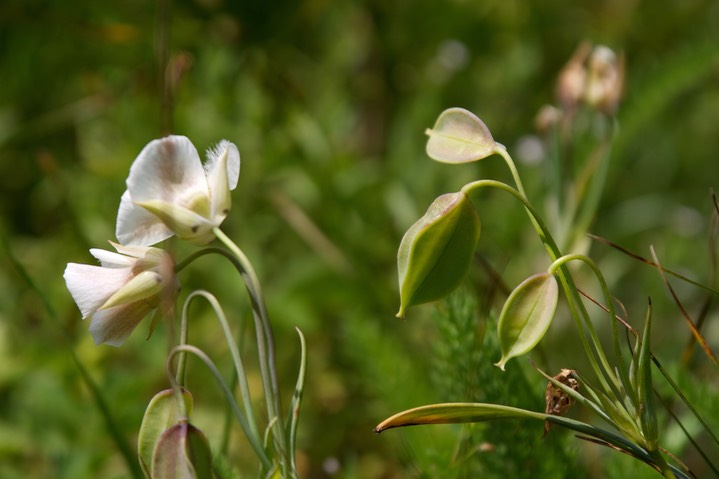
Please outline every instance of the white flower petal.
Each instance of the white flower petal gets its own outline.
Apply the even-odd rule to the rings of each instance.
[[[183,136],[170,136],[150,142],[141,152],[133,163],[126,183],[132,202],[141,202],[159,200],[188,207],[186,200],[198,197],[209,197],[207,182],[203,168],[197,151],[189,139]]]
[[[131,268],[106,268],[98,266],[69,263],[64,273],[64,277],[68,289],[85,319],[90,316],[131,278]]]
[[[238,179],[240,162],[239,153],[235,145],[225,140],[224,140],[207,152],[208,159],[205,166],[210,194],[210,209],[211,221],[215,222],[219,225],[229,212],[231,205],[231,190],[235,188]]]
[[[213,185],[211,178],[214,174],[214,171],[217,167],[219,159],[226,154],[226,168],[228,185],[230,190],[234,190],[237,185],[240,172],[240,165],[241,163],[239,150],[235,144],[226,140],[222,140],[212,148],[207,150],[206,154],[207,160],[204,166],[207,174],[209,186],[211,190]]]
[[[98,345],[104,343],[117,347],[121,346],[128,336],[129,336],[139,323],[154,308],[151,304],[145,301],[137,302],[118,306],[99,311],[92,315],[89,331],[93,337],[95,344]]]
[[[147,254],[151,250],[155,250],[162,251],[157,248],[153,248],[145,246],[140,246],[124,245],[109,241],[109,242],[115,249],[118,253],[135,258],[141,258]]]
[[[91,255],[100,261],[102,267],[111,268],[130,268],[135,263],[136,259],[125,255],[105,250],[94,248],[90,249]]]
[[[125,191],[121,198],[120,208],[119,206],[116,228],[116,236],[119,242],[123,245],[149,246],[155,244],[168,238],[174,234],[159,218],[140,206],[133,203],[131,199],[129,191]]]

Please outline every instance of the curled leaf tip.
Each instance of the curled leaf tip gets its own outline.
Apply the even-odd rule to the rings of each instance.
[[[505,360],[504,358],[499,361],[495,363],[494,364],[494,365],[503,371],[505,371],[506,359]]]

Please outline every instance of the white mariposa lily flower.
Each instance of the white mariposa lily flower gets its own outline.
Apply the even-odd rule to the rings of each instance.
[[[67,265],[64,275],[67,287],[82,314],[83,319],[90,319],[89,330],[96,344],[106,343],[113,346],[120,346],[144,317],[159,306],[162,300],[175,297],[179,288],[174,272],[174,264],[170,255],[162,249],[150,247],[124,246],[111,242],[118,253],[97,249],[91,249],[90,253],[101,262],[101,266],[71,263]]]
[[[128,188],[122,196],[117,218],[116,235],[121,244],[147,246],[155,244],[175,234],[181,239],[200,245],[206,244],[214,239],[213,228],[219,226],[228,214],[231,204],[231,191],[237,186],[240,169],[240,156],[237,147],[231,142],[224,140],[207,152],[207,160],[203,165],[195,148],[189,139],[183,136],[169,136],[151,142],[142,150],[132,165],[126,183]]]

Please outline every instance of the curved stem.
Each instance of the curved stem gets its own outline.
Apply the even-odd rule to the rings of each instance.
[[[594,261],[586,255],[578,254],[569,254],[555,260],[549,268],[548,271],[554,274],[556,270],[569,261],[578,260],[583,262],[591,268],[600,285],[605,299],[607,310],[609,314],[612,329],[615,354],[620,367],[616,368],[619,372],[626,391],[631,397],[634,404],[638,404],[638,399],[635,392],[625,367],[624,356],[620,346],[619,333],[616,321],[616,311],[614,306],[614,302],[605,279],[601,271]],[[593,336],[595,334],[593,326],[590,321],[587,326],[591,328]]]
[[[602,348],[595,333],[588,313],[569,271],[565,266],[560,266],[559,277],[569,301],[570,308],[573,314],[580,314],[585,324],[589,328],[596,352],[603,365],[607,383],[599,374],[599,379],[614,392],[617,398],[621,398],[620,389],[620,384],[608,363]],[[543,242],[551,258],[555,261],[562,256],[561,251],[535,209],[530,205],[516,166],[505,147],[497,147],[494,151],[503,158],[513,178],[521,197],[517,196],[523,203],[532,223]],[[611,323],[616,328],[613,315]]]
[[[191,294],[185,301],[181,315],[180,334],[180,345],[188,344],[188,315]],[[186,369],[187,357],[185,353],[179,355],[178,364],[175,376],[176,380],[180,386],[184,387],[186,382],[186,375],[185,377]]]
[[[259,438],[259,435],[254,416],[250,392],[246,374],[240,354],[239,349],[236,343],[225,314],[215,296],[208,292],[203,290],[198,290],[191,293],[187,298],[185,302],[185,309],[189,309],[189,306],[193,299],[199,297],[206,299],[213,309],[217,318],[221,325],[234,363],[236,376],[238,381],[243,404],[249,427],[250,432],[255,438]],[[181,359],[186,356],[183,352],[180,357]]]
[[[253,316],[255,321],[259,361],[262,377],[269,423],[273,425],[275,444],[281,457],[285,458],[286,452],[285,438],[282,429],[280,396],[275,364],[274,340],[272,330],[259,281],[252,265],[242,250],[217,227],[212,230],[216,236],[230,251],[235,258],[233,262],[240,272],[244,280],[252,304]]]
[[[213,376],[220,387],[226,399],[262,464],[264,469],[268,470],[272,467],[272,463],[267,456],[262,445],[257,438],[248,433],[249,427],[247,421],[235,400],[231,391],[224,381],[221,374],[211,359],[203,351],[196,347],[191,345],[179,345],[172,349],[168,355],[167,364],[168,377],[173,387],[177,390],[179,386],[172,371],[172,362],[175,355],[185,352],[193,354],[203,362]],[[179,402],[184,406],[184,401]]]
[[[588,314],[566,265],[561,265],[557,272],[568,299],[568,304],[580,334],[580,338],[584,347],[588,354],[588,358],[599,380],[606,390],[611,390],[616,397],[621,397],[619,381],[613,373],[597,337]],[[461,191],[465,194],[482,187],[494,187],[505,191],[511,194],[523,204],[530,218],[552,261],[556,261],[561,255],[557,246],[541,217],[525,196],[521,189],[521,184],[517,175],[518,189],[513,188],[505,183],[494,180],[480,180],[472,182],[464,186]],[[511,171],[516,175],[516,169],[505,151],[504,157],[507,161]],[[591,338],[593,347],[590,346],[587,334]],[[601,362],[602,368],[598,367]]]

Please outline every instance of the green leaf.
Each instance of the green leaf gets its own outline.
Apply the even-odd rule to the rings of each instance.
[[[478,214],[468,197],[462,192],[444,194],[434,200],[423,217],[419,220],[407,231],[402,240],[398,252],[398,267],[401,305],[397,317],[403,318],[407,308],[411,306],[437,300],[452,292],[461,282],[469,268],[480,234],[480,222]]]
[[[434,160],[447,163],[463,163],[475,161],[492,155],[498,146],[485,124],[474,114],[462,108],[451,108],[444,111],[439,117],[433,129],[427,129],[426,134],[430,136],[426,149],[428,155]]]
[[[511,407],[484,403],[441,403],[413,408],[394,415],[380,423],[373,431],[379,433],[391,428],[419,425],[480,422],[498,419],[524,419],[528,418],[545,420],[548,415]]]
[[[153,458],[152,469],[152,479],[213,479],[212,464],[212,458],[208,441],[204,434],[197,428],[185,421],[182,421],[164,432],[157,444]]]
[[[307,352],[305,339],[300,329],[296,328],[298,334],[300,339],[301,351],[300,366],[294,394],[293,394],[289,417],[287,418],[286,429],[287,441],[292,469],[296,469],[295,461],[296,441],[300,409],[304,388],[305,377],[306,373]]]
[[[647,313],[644,332],[641,341],[637,365],[637,391],[639,403],[640,417],[640,421],[647,448],[651,451],[656,451],[658,448],[658,428],[651,371],[651,355],[650,351],[651,327],[651,313],[652,309],[650,304]]]
[[[558,299],[558,284],[553,274],[546,272],[531,276],[521,283],[509,296],[500,315],[498,326],[498,334],[502,357],[495,365],[504,370],[507,361],[512,358],[526,354],[542,339],[552,321]]]
[[[151,400],[144,415],[138,438],[138,454],[141,466],[146,477],[150,479],[153,456],[158,442],[163,433],[174,425],[182,418],[173,389],[167,389],[156,394]],[[187,390],[182,389],[181,393],[185,404],[185,409],[187,416],[191,412],[193,403],[192,396]]]
[[[420,425],[481,422],[502,419],[531,419],[551,422],[557,425],[597,439],[602,443],[610,445],[615,449],[620,450],[650,465],[654,464],[654,459],[645,449],[613,433],[586,423],[562,416],[542,413],[501,405],[482,403],[442,403],[418,407],[401,412],[381,422],[374,430],[378,434],[388,429],[393,428]],[[684,478],[688,476],[676,468],[671,466],[672,471],[678,477]]]

